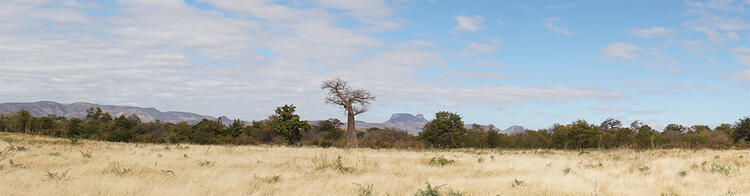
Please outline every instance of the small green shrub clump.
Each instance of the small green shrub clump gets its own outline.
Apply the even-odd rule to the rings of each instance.
[[[280,175],[272,175],[274,176],[269,176],[261,178],[260,177],[260,181],[261,181],[267,184],[272,184],[280,181],[281,179]]]
[[[678,173],[680,177],[683,177],[687,176],[688,173],[686,172],[688,171],[682,170]]]
[[[211,167],[215,165],[216,163],[217,162],[206,160],[204,161],[199,161],[198,164],[200,167]]]
[[[429,182],[426,182],[426,186],[425,189],[419,189],[415,194],[415,196],[438,196],[440,195],[439,190],[446,185],[441,185],[433,187]]]
[[[649,175],[650,173],[650,168],[647,166],[642,166],[637,169],[644,175]]]
[[[351,173],[355,170],[354,169],[353,167],[347,167],[343,165],[340,154],[336,160],[335,164],[335,168],[340,172],[345,174],[347,173]]]
[[[429,165],[437,166],[441,166],[451,165],[455,163],[455,160],[447,159],[442,156],[438,157],[434,157],[429,161]]]
[[[571,168],[567,167],[561,170],[564,174],[565,175],[569,174],[571,170]]]
[[[358,195],[361,196],[372,196],[374,195],[373,190],[373,186],[372,184],[368,185],[363,185],[355,183],[354,184],[358,186]]]
[[[733,172],[731,171],[736,169],[730,165],[726,166],[720,164],[714,163],[712,163],[711,166],[711,172],[715,173],[724,174],[722,175],[728,176],[732,173]]]

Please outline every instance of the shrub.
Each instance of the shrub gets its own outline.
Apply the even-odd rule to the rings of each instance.
[[[441,156],[439,157],[434,157],[429,161],[429,165],[438,166],[444,166],[454,164],[455,162],[454,160],[443,158],[445,157]]]
[[[433,187],[429,182],[426,182],[426,186],[424,190],[420,189],[415,193],[415,196],[438,196],[440,195],[439,190],[446,185],[441,185]]]
[[[215,165],[215,162],[214,161],[204,160],[205,161],[199,161],[198,164],[200,167],[211,167]]]
[[[637,169],[644,175],[646,175],[650,174],[650,168],[647,166],[642,166]]]
[[[330,141],[326,141],[328,140],[320,142],[319,146],[324,148],[328,148],[328,147],[332,146],[332,142]]]
[[[338,171],[345,174],[348,173],[350,173],[354,171],[354,168],[352,167],[348,167],[344,166],[341,160],[341,156],[339,155],[335,163],[335,166]]]
[[[686,172],[688,171],[682,170],[678,173],[680,177],[683,177],[687,176],[688,173]]]
[[[571,170],[571,168],[567,167],[561,170],[564,174],[565,175],[569,174]]]
[[[711,172],[722,174],[726,176],[730,175],[735,168],[734,168],[730,165],[731,166],[726,166],[714,163],[712,163],[711,166]]]
[[[281,179],[280,175],[272,175],[274,176],[269,176],[261,178],[260,177],[260,181],[261,181],[268,184],[272,184],[280,181]]]
[[[373,196],[373,186],[372,184],[363,186],[363,185],[355,183],[354,184],[358,186],[358,195],[361,196]]]
[[[524,185],[525,182],[521,180],[515,179],[514,180],[512,183],[512,186],[513,188]]]

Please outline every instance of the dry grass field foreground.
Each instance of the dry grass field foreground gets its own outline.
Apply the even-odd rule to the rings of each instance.
[[[4,133],[0,133],[0,195],[368,195],[413,195],[419,191],[426,191],[426,182],[430,183],[432,188],[439,187],[440,194],[485,195],[750,195],[750,150],[652,150],[648,151],[622,150],[563,151],[553,150],[485,150],[467,149],[445,150],[348,149],[305,147],[198,145],[162,145],[85,141],[78,145],[71,145],[64,139]]]

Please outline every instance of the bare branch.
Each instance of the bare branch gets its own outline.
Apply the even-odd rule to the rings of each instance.
[[[348,86],[348,82],[345,81],[339,78],[335,78],[337,79],[323,81],[321,85],[321,89],[325,89],[329,90],[328,95],[325,99],[326,103],[332,103],[343,107],[350,113],[355,115],[366,112],[368,105],[370,105],[375,98],[375,96],[363,89],[352,89]]]

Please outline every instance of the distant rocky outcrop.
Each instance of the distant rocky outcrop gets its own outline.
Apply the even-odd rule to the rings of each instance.
[[[422,130],[425,124],[429,121],[424,118],[423,114],[414,115],[407,113],[396,113],[391,115],[390,119],[389,119],[383,123],[371,123],[360,121],[356,121],[355,125],[358,129],[381,128],[393,128],[407,131],[410,134],[414,135],[418,135]],[[511,135],[524,132],[525,128],[517,125],[513,125],[503,130],[499,130],[499,132]],[[467,128],[471,128],[473,124],[466,123],[465,126]],[[488,125],[479,125],[486,129],[488,128]]]
[[[514,125],[509,127],[504,130],[500,131],[502,132],[506,134],[507,134],[511,135],[525,132],[527,130],[523,127],[518,125]]]
[[[122,115],[128,116],[134,114],[140,118],[144,122],[152,121],[158,119],[165,122],[179,122],[184,121],[190,123],[196,123],[203,119],[215,120],[215,117],[186,112],[182,112],[170,111],[162,112],[154,108],[145,108],[128,106],[103,105],[81,102],[68,104],[64,104],[48,101],[42,101],[38,102],[12,103],[0,103],[0,114],[6,114],[15,113],[22,109],[29,111],[31,115],[38,116],[60,116],[68,118],[84,118],[86,115],[86,110],[92,107],[94,108],[99,107],[105,112],[109,112],[111,116],[116,117]]]

